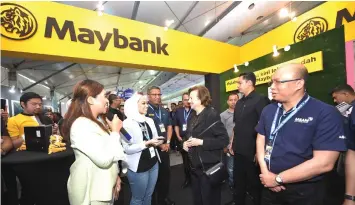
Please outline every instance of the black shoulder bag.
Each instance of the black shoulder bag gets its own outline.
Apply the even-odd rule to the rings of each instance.
[[[198,151],[197,149],[197,151],[199,159],[201,163],[204,174],[206,175],[210,182],[213,186],[221,184],[221,183],[227,179],[228,179],[228,173],[226,167],[223,162],[223,148],[221,151],[221,158],[220,162],[216,164],[212,167],[207,170],[205,170],[202,159]],[[216,121],[202,132],[199,136],[200,136],[216,124],[219,121]]]

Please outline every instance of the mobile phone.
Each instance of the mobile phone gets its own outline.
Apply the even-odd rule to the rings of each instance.
[[[1,99],[1,109],[5,110],[6,108],[6,100],[5,99]]]

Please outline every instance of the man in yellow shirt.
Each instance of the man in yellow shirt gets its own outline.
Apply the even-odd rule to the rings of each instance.
[[[50,124],[46,118],[48,118],[40,115],[42,108],[42,100],[41,96],[37,94],[32,92],[28,92],[23,94],[20,98],[20,102],[22,109],[23,107],[23,112],[19,114],[8,119],[7,129],[14,145],[15,149],[24,150],[26,149],[25,145],[24,134],[24,127],[29,126],[38,126],[42,124]]]

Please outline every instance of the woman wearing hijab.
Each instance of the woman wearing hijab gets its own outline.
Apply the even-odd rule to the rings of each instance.
[[[219,113],[214,108],[210,106],[211,102],[211,98],[208,89],[204,86],[197,86],[189,89],[189,101],[191,108],[195,110],[188,121],[187,130],[187,136],[190,137],[183,145],[184,150],[188,152],[191,163],[191,183],[194,205],[221,205],[221,188],[222,184],[213,185],[208,178],[203,172],[207,170],[223,160],[222,158],[223,154],[223,149],[229,145],[229,138],[226,130],[222,122]]]
[[[65,138],[69,138],[75,155],[75,161],[70,168],[70,174],[67,185],[70,205],[113,205],[113,198],[117,199],[120,188],[120,179],[118,175],[118,160],[125,160],[119,134],[122,124],[116,115],[110,123],[99,117],[106,112],[108,101],[105,97],[105,91],[103,85],[93,80],[85,80],[80,82],[74,87],[73,98],[65,117],[61,132]]]
[[[132,197],[130,205],[150,205],[152,200],[152,196],[158,177],[158,162],[160,159],[157,151],[155,147],[163,143],[163,139],[158,136],[154,121],[150,118],[145,117],[148,107],[147,97],[137,93],[136,93],[125,102],[124,112],[127,118],[123,123],[123,127],[129,134],[132,138],[128,141],[123,135],[121,140],[125,151],[127,155],[128,171],[127,176],[131,187]]]

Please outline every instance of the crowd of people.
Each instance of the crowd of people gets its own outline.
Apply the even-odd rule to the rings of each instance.
[[[208,89],[203,86],[195,86],[182,95],[182,100],[177,104],[171,104],[171,111],[164,108],[161,102],[161,88],[154,86],[149,88],[146,95],[142,93],[135,93],[122,105],[120,97],[114,94],[107,94],[102,84],[92,80],[83,80],[74,87],[73,94],[68,110],[63,119],[49,111],[42,113],[42,98],[35,93],[24,93],[20,100],[24,112],[8,119],[6,111],[2,110],[1,134],[2,138],[1,151],[3,155],[13,150],[25,150],[23,127],[45,124],[53,124],[53,133],[59,133],[69,142],[74,151],[75,161],[70,168],[70,176],[67,183],[70,205],[109,205],[122,196],[121,182],[125,176],[130,186],[131,196],[130,205],[175,205],[169,196],[171,175],[169,151],[178,147],[183,160],[185,179],[182,188],[190,186],[194,205],[221,205],[222,183],[228,183],[234,199],[228,205],[244,205],[248,202],[255,205],[321,205],[325,203],[326,195],[326,174],[342,165],[345,170],[346,185],[343,205],[355,205],[355,114],[352,110],[355,103],[355,93],[350,85],[341,85],[332,90],[331,96],[336,104],[348,105],[347,110],[341,112],[334,107],[312,97],[307,92],[308,70],[301,64],[287,64],[279,68],[273,75],[270,84],[272,95],[271,100],[255,91],[256,77],[254,73],[243,73],[239,76],[237,93],[229,93],[227,101],[228,108],[220,114],[211,104],[212,99]],[[10,168],[2,167],[2,174],[6,185],[11,187],[16,177]],[[20,204],[35,204],[26,193],[30,187],[23,187]],[[345,156],[343,165],[338,156]]]

